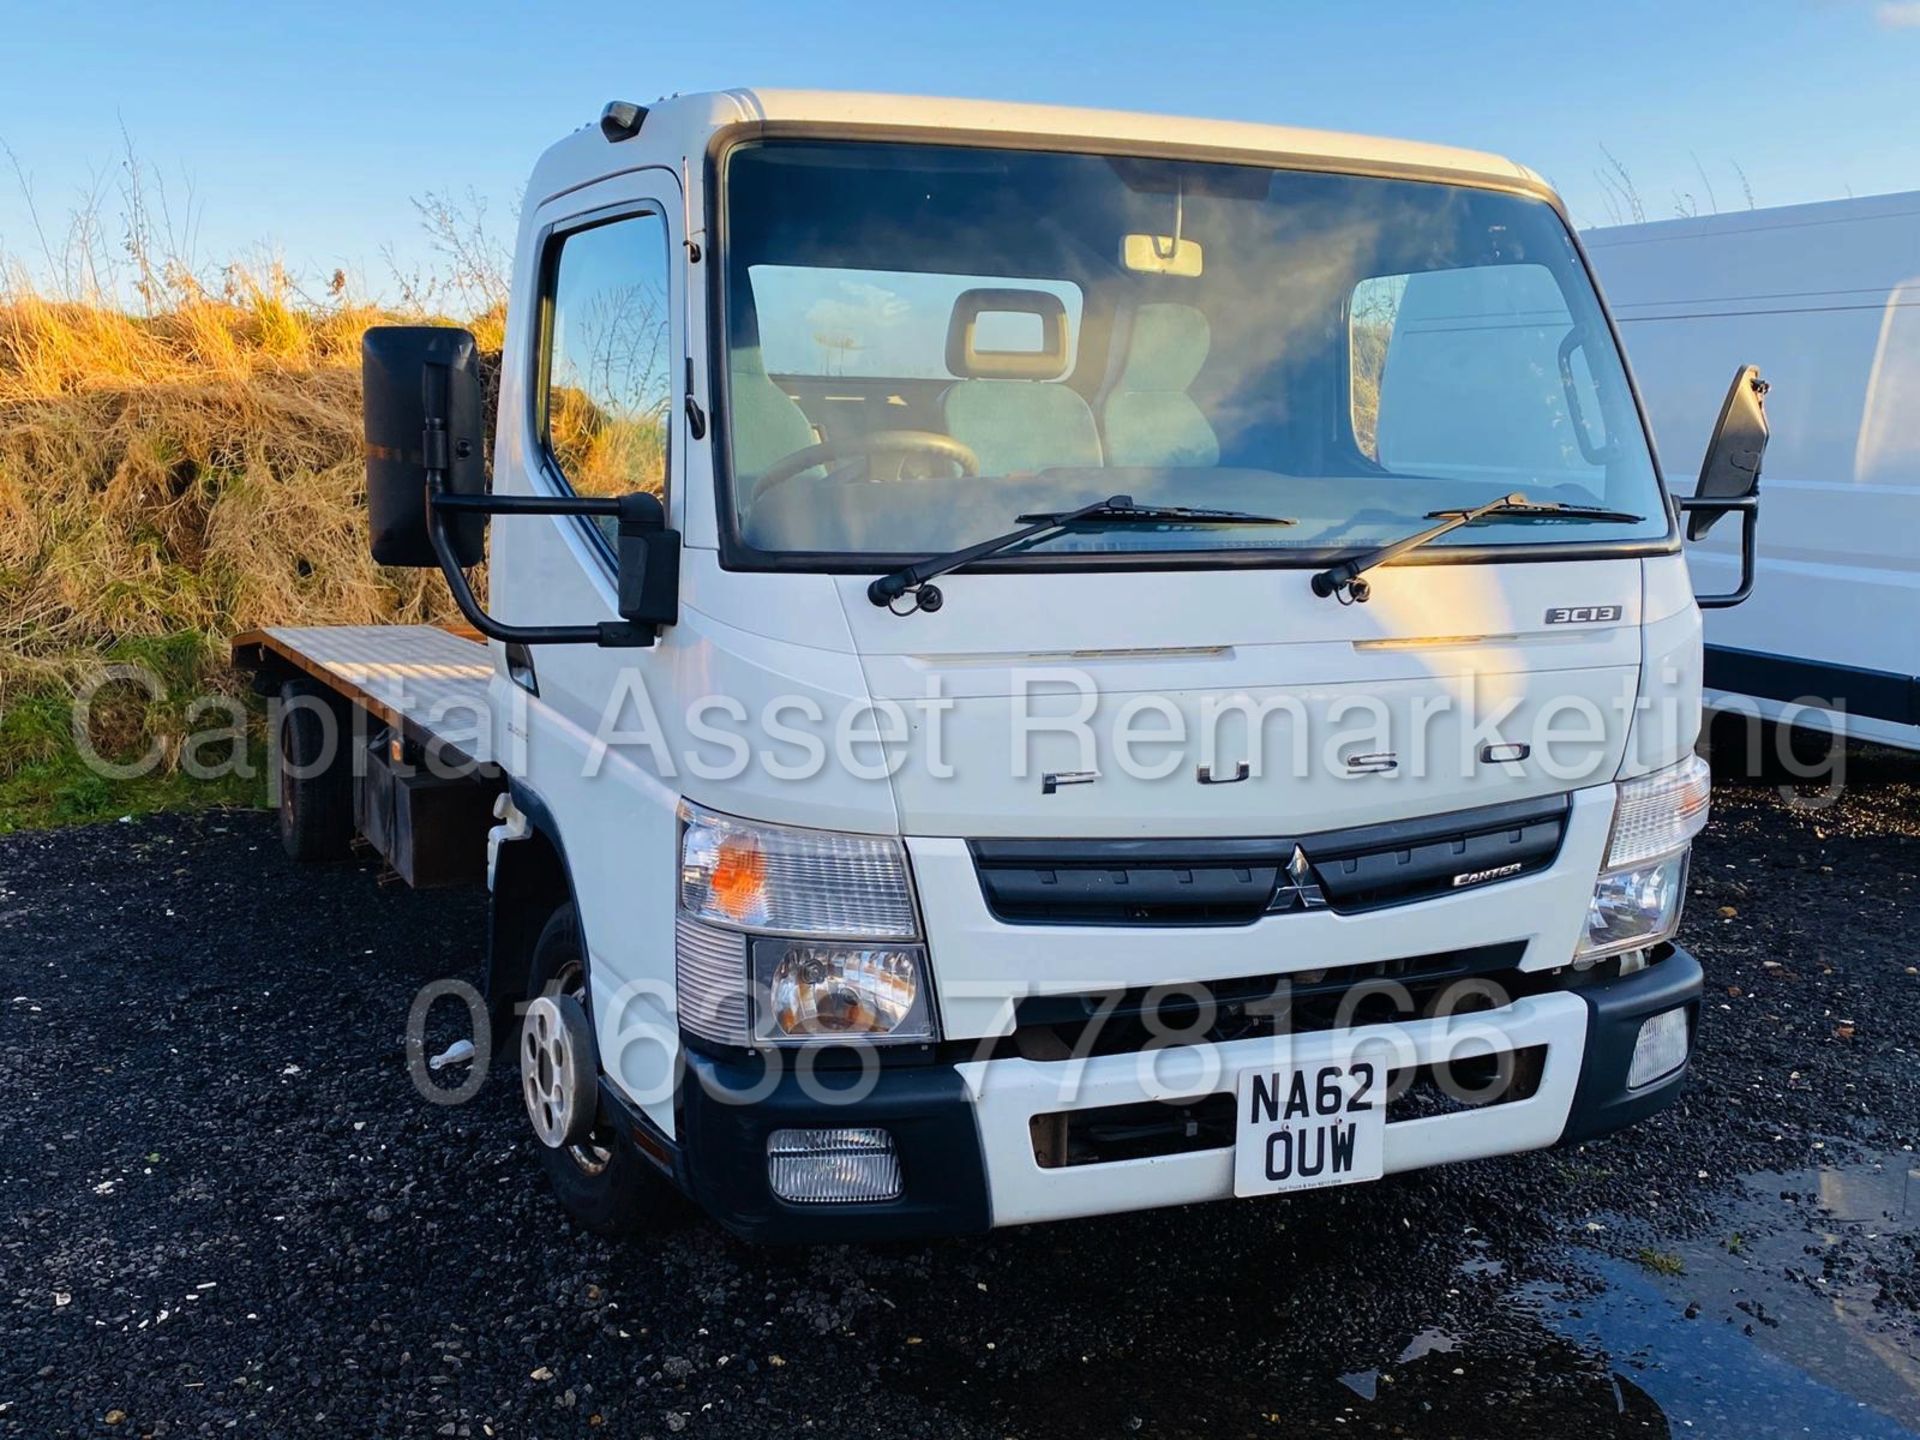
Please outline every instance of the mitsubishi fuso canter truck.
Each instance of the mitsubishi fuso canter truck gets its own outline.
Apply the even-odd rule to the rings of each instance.
[[[746,90],[613,105],[541,158],[526,188],[503,354],[450,327],[375,328],[363,347],[371,548],[383,564],[439,567],[470,627],[272,628],[235,642],[274,705],[282,836],[296,857],[336,858],[360,837],[413,884],[483,876],[492,891],[474,1069],[508,1066],[559,1200],[589,1227],[644,1225],[677,1188],[739,1235],[803,1241],[941,1233],[1368,1181],[1420,1167],[1580,1141],[1638,1120],[1676,1098],[1694,1045],[1703,974],[1673,940],[1710,783],[1700,760],[1701,611],[1746,591],[1695,598],[1681,540],[1735,514],[1750,562],[1766,421],[1758,373],[1735,374],[1692,497],[1670,496],[1611,320],[1559,200],[1533,172],[1488,154],[1292,129],[997,103]]]

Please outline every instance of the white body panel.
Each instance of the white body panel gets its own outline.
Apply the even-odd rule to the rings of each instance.
[[[1690,490],[1721,398],[1738,364],[1756,363],[1773,386],[1766,405],[1772,433],[1763,475],[1757,585],[1751,602],[1710,616],[1707,644],[1907,678],[1920,675],[1920,297],[1920,192],[1595,230],[1584,237],[1623,335],[1674,488]],[[1725,519],[1693,558],[1702,591],[1731,589],[1738,575],[1738,521]],[[1918,747],[1920,724],[1853,713],[1843,723],[1857,737]],[[1790,696],[1772,695],[1754,707],[1773,718],[1793,718]],[[1848,682],[1835,675],[1809,694],[1832,699]]]
[[[903,765],[893,781],[906,832],[923,835],[1184,835],[1300,833],[1538,796],[1611,779],[1618,773],[1640,667],[1640,561],[1587,562],[1571,577],[1561,565],[1421,567],[1379,571],[1370,604],[1343,607],[1314,599],[1297,570],[953,576],[946,609],[904,620],[869,604],[857,577],[842,578],[839,589],[874,697],[906,702],[936,690],[954,703],[946,719],[947,779],[923,765]],[[1550,727],[1549,706],[1580,700],[1613,714],[1617,721],[1588,742],[1541,748],[1525,766],[1480,765],[1478,747],[1505,738],[1534,737]],[[1592,626],[1546,626],[1548,608],[1569,603],[1618,605],[1620,620]],[[1213,769],[1251,765],[1247,782],[1196,786],[1196,755],[1213,748]],[[1098,783],[1042,794],[1044,772],[1099,770]],[[1348,772],[1350,758],[1394,751],[1399,767],[1385,777]]]

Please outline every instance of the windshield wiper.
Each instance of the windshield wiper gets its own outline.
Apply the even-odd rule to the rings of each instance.
[[[1178,522],[1268,525],[1283,526],[1297,524],[1293,519],[1227,509],[1132,504],[1130,497],[1117,496],[1092,509],[1092,515],[1084,511],[1067,514],[1043,512],[1019,515],[1015,519],[1020,522],[1063,522],[1069,519],[1111,520],[1120,523]]]
[[[1638,523],[1647,518],[1641,515],[1598,506],[1572,505],[1555,502],[1534,502],[1521,499],[1517,504],[1511,496],[1499,502],[1493,513],[1494,518],[1527,520],[1533,519]],[[1424,518],[1438,520],[1447,519],[1470,513],[1455,508],[1428,512]]]
[[[1578,522],[1638,523],[1645,516],[1599,507],[1530,501],[1524,494],[1515,492],[1475,508],[1429,512],[1425,518],[1442,522],[1427,529],[1375,549],[1315,574],[1310,581],[1316,596],[1339,596],[1343,603],[1366,602],[1371,591],[1362,575],[1367,571],[1395,559],[1457,529],[1489,518],[1510,519],[1553,519]]]
[[[915,600],[912,609],[899,612],[906,615],[916,610],[937,611],[944,601],[939,589],[928,583],[936,577],[1008,549],[1046,531],[1062,531],[1090,521],[1124,524],[1179,523],[1237,525],[1292,525],[1295,520],[1231,510],[1133,504],[1131,496],[1116,495],[1072,511],[1031,513],[1017,516],[1020,528],[943,555],[931,557],[891,572],[872,581],[866,594],[874,605],[889,608],[904,595]]]

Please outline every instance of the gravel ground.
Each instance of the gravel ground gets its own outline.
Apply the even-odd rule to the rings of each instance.
[[[913,1246],[756,1251],[691,1218],[646,1241],[608,1242],[572,1230],[545,1193],[511,1086],[492,1082],[467,1106],[428,1106],[408,1082],[401,1041],[410,1000],[429,979],[476,976],[484,906],[476,894],[410,893],[369,865],[298,871],[282,858],[269,815],[211,812],[0,840],[0,1435],[834,1435],[1677,1434],[1682,1413],[1743,1414],[1735,1434],[1801,1430],[1795,1407],[1835,1392],[1870,1403],[1828,1436],[1920,1419],[1920,1264],[1903,1223],[1848,1226],[1835,1217],[1839,1181],[1872,1173],[1900,1182],[1919,1129],[1920,762],[1857,754],[1843,801],[1810,811],[1760,787],[1722,788],[1696,863],[1686,939],[1709,969],[1705,1046],[1683,1103],[1642,1128],[1598,1143],[1267,1203],[1225,1204]],[[1658,1325],[1649,1344],[1608,1319],[1627,1301]],[[1795,1356],[1780,1400],[1756,1408],[1754,1385]],[[1697,1363],[1664,1339],[1716,1336]]]

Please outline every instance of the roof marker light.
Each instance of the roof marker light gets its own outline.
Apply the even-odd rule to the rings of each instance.
[[[632,138],[638,134],[648,112],[646,108],[631,102],[614,101],[607,104],[600,119],[600,127],[603,134],[611,144]]]

